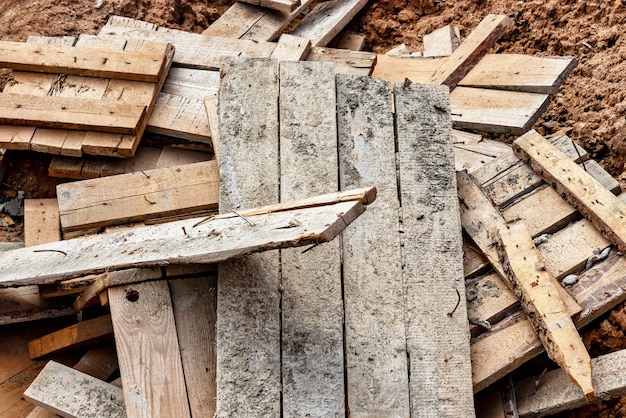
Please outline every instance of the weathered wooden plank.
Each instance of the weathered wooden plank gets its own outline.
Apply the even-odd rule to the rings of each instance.
[[[247,256],[239,260],[218,265],[217,350],[217,417],[228,417],[241,415],[262,416],[279,416],[281,408],[280,307],[280,269],[278,252]],[[219,208],[222,213],[261,204],[270,204],[279,202],[278,62],[244,59],[226,59],[223,65],[218,107],[220,138],[219,154],[220,176],[220,199]]]
[[[349,32],[347,33],[341,33],[337,35],[331,44],[334,44],[336,39],[336,43],[335,47],[339,49],[344,49],[354,51],[359,51],[363,50],[365,44],[366,36]]]
[[[368,0],[333,0],[318,4],[310,13],[305,16],[297,27],[292,32],[293,35],[310,39],[313,46],[323,47],[327,45],[350,21],[366,4]]]
[[[173,309],[188,397],[192,416],[199,417],[212,417],[215,412],[217,394],[216,389],[216,337],[217,281],[215,275],[211,276],[204,275],[200,277],[169,280],[169,284]]]
[[[74,311],[71,307],[66,304],[48,300],[45,300],[40,297],[38,286],[26,286],[19,288],[12,288],[0,289],[0,325],[40,320],[42,319],[73,315]]]
[[[485,328],[486,325],[493,325],[504,318],[509,314],[519,309],[519,301],[518,299],[498,274],[493,271],[483,276],[466,280],[466,289],[468,318],[471,325],[470,329],[473,335],[480,332],[479,326]]]
[[[517,390],[518,405],[520,416],[527,416],[540,417],[581,407],[589,402],[582,393],[579,387],[574,384],[562,370],[556,369],[542,375],[539,387],[534,383],[538,376],[529,377],[518,383]],[[591,359],[593,371],[594,386],[599,397],[606,400],[626,394],[626,375],[625,371],[626,351],[622,350]]]
[[[28,388],[29,384],[33,381],[44,366],[44,362],[36,362],[24,367],[18,371],[12,376],[4,380],[0,385],[0,416],[11,418],[17,416],[26,416],[35,407],[23,398],[23,392]]]
[[[397,114],[397,126],[402,224],[404,233],[401,237],[403,247],[406,323],[407,350],[410,357],[410,405],[412,415],[455,416],[474,416],[469,348],[464,342],[469,340],[463,272],[461,238],[452,147],[448,92],[447,87],[397,83],[395,87],[395,106]]]
[[[300,4],[300,0],[243,0],[244,3],[250,4],[254,5],[284,12],[289,13],[296,9]]]
[[[50,361],[24,393],[24,397],[30,402],[65,417],[117,417],[122,418],[126,416],[122,390],[103,381],[58,363]]]
[[[350,230],[343,233],[343,269],[345,324],[347,407],[353,416],[369,416],[404,417],[409,416],[408,368],[404,320],[404,293],[402,283],[402,265],[400,245],[399,202],[398,198],[395,160],[393,104],[390,82],[370,78],[342,75],[337,77],[338,125],[340,187],[343,189],[376,183],[378,191],[378,204]]]
[[[343,309],[341,275],[341,248],[338,240],[322,247],[316,247],[305,253],[297,249],[281,250],[282,296],[282,373],[283,413],[288,416],[336,416],[345,414],[344,362],[343,349]],[[313,194],[335,192],[339,186],[338,171],[335,72],[331,63],[295,62],[281,62],[279,76],[280,164],[280,201],[287,201]]]
[[[372,77],[382,78],[394,82],[403,82],[406,78],[415,83],[431,83],[432,76],[435,72],[443,63],[446,58],[401,57],[397,57],[381,54],[377,56],[376,64],[372,73]]]
[[[292,203],[255,209],[259,214],[244,211],[228,213],[210,218],[198,218],[142,227],[95,236],[84,237],[4,252],[0,254],[0,287],[9,287],[51,283],[57,281],[105,271],[112,271],[135,267],[146,267],[172,264],[215,263],[260,251],[330,241],[365,210],[362,202],[372,198],[362,195],[355,200],[319,206],[315,205],[293,210],[286,209]],[[346,194],[330,195],[341,200]],[[366,190],[365,195],[370,195],[371,190]],[[303,204],[297,201],[293,205]]]
[[[218,95],[211,96],[204,97],[205,112],[206,111],[211,133],[211,141],[215,159],[219,168],[220,142],[219,119]]]
[[[276,47],[272,53],[271,58],[273,58],[282,61],[299,61],[303,59],[307,56],[311,48],[311,41],[308,39],[288,34],[282,34],[277,43]]]
[[[450,24],[423,36],[423,57],[445,57],[449,56],[460,46],[461,42],[459,29]]]
[[[0,41],[0,66],[16,70],[32,72],[57,73],[72,75],[142,81],[157,83],[167,72],[166,60],[172,49],[172,45],[164,45],[160,53],[131,53],[104,48],[100,49],[74,47],[56,44],[47,44],[44,48],[41,44],[4,41]]]
[[[621,251],[626,251],[626,228],[623,223],[626,218],[626,203],[616,197],[589,174],[566,157],[562,153],[536,132],[532,131],[516,140],[513,147],[515,151],[523,160],[528,161],[533,169],[540,173],[545,180],[550,184],[598,228],[608,240],[616,244]]]
[[[129,417],[145,417],[164,416],[191,417],[190,413],[175,323],[169,289],[166,281],[153,281],[109,288],[108,292],[120,370],[123,386],[125,407]]]
[[[573,70],[578,63],[575,57],[542,57],[518,54],[488,54],[481,59],[458,84],[459,86],[489,88],[520,91],[532,93],[554,94],[567,77]]]
[[[169,94],[167,93],[160,93],[154,108],[148,120],[147,131],[164,135],[196,142],[210,142],[210,128],[202,99]]]
[[[64,232],[74,231],[145,220],[154,217],[162,217],[216,209],[218,200],[218,180],[217,166],[214,160],[191,164],[131,173],[61,184],[57,186],[57,192],[61,224]]]
[[[431,78],[431,83],[436,84],[444,84],[453,89],[456,85],[487,52],[508,29],[513,25],[513,21],[505,15],[496,15],[490,14],[485,17],[452,54],[435,72]]]
[[[347,74],[367,76],[371,73],[374,64],[377,58],[376,54],[368,52],[354,51],[335,49],[329,48],[313,47],[305,59],[307,61],[314,61],[333,62],[335,65],[335,69],[338,74]]]
[[[175,67],[170,70],[163,86],[161,92],[181,96],[192,98],[202,99],[207,96],[217,94],[219,89],[219,72],[186,68]]]
[[[450,100],[454,125],[457,129],[469,129],[489,132],[522,134],[529,130],[546,109],[549,103],[549,95],[523,92],[486,89],[478,89],[467,87],[457,87],[450,94]]]
[[[200,69],[211,70],[219,69],[221,58],[228,56],[242,56],[256,58],[269,57],[277,44],[269,42],[258,42],[247,40],[211,37],[187,32],[155,31],[105,26],[100,32],[99,36],[108,36],[112,35],[147,40],[157,42],[167,42],[172,44],[175,48],[173,63],[178,66]]]
[[[509,280],[514,285],[515,293],[519,298],[522,306],[548,354],[582,390],[588,401],[596,398],[592,377],[591,360],[564,302],[561,298],[553,281],[554,277],[546,271],[543,261],[523,223],[506,224],[505,229],[498,229],[498,250]]]
[[[26,199],[24,202],[24,235],[25,245],[28,246],[57,241],[61,239],[59,214],[59,209],[57,199]]]

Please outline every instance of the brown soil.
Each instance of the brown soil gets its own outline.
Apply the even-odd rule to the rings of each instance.
[[[456,24],[464,37],[489,13],[506,13],[516,21],[515,27],[495,47],[496,52],[521,53],[539,55],[575,56],[579,63],[553,100],[548,110],[535,128],[543,134],[566,128],[570,136],[590,151],[597,160],[626,187],[626,83],[622,82],[626,73],[626,0],[598,1],[564,0],[455,0],[371,0],[362,12],[350,23],[348,30],[366,35],[366,49],[382,52],[405,42],[412,51],[420,51],[422,36],[448,23]],[[0,39],[24,41],[31,34],[51,36],[96,33],[112,13],[146,20],[163,26],[195,32],[200,32],[221,15],[233,0],[60,0],[53,2],[42,0],[4,0],[0,14]],[[46,157],[24,154],[15,159],[1,187],[2,197],[12,197],[17,190],[23,190],[31,197],[48,197],[54,194],[54,184],[45,177]],[[594,356],[626,347],[626,308],[621,305],[584,334],[585,342]],[[626,416],[626,401],[618,400],[578,411],[567,416],[592,416],[613,417]],[[10,74],[0,72],[0,86],[10,81]],[[513,137],[499,137],[507,142]],[[7,231],[0,223],[0,231]]]

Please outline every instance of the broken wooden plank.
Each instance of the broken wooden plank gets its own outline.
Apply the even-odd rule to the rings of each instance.
[[[287,34],[282,34],[277,43],[276,47],[272,53],[271,58],[273,58],[282,61],[299,61],[303,59],[307,56],[311,48],[311,42],[309,39]]]
[[[562,370],[556,369],[544,373],[541,377],[535,376],[526,378],[517,384],[517,397],[520,416],[527,416],[540,417],[581,407],[589,403],[578,386],[574,384]],[[624,370],[626,358],[626,350],[621,350],[606,355],[600,356],[591,360],[593,371],[593,379],[598,397],[604,400],[621,396],[626,394],[626,382]],[[535,385],[535,381],[540,381],[539,385]]]
[[[62,184],[57,186],[57,192],[62,230],[68,232],[145,220],[145,219],[205,211],[217,208],[218,196],[218,178],[217,167],[214,161],[196,163],[144,171]]]
[[[280,300],[280,263],[277,251],[264,254],[252,255],[218,265],[217,350],[217,417],[228,417],[241,415],[264,416],[279,416],[281,411]],[[218,111],[220,136],[219,156],[220,172],[220,199],[219,208],[222,213],[261,204],[270,204],[279,202],[279,188],[278,63],[274,61],[243,59],[225,59],[222,69]]]
[[[187,277],[168,281],[170,289],[174,317],[176,322],[176,328],[188,397],[192,416],[199,417],[212,417],[215,413],[217,393],[216,388],[216,336],[217,282],[215,274],[211,276]]]
[[[399,204],[395,161],[394,130],[393,101],[390,83],[383,80],[339,74],[337,81],[338,126],[340,187],[344,189],[370,184],[378,184],[378,203],[367,216],[356,221],[355,227],[343,233],[343,264],[346,364],[346,389],[347,407],[353,416],[366,415],[375,411],[382,416],[409,416],[408,363],[406,353],[405,324],[400,319],[404,314],[404,293],[402,285],[402,263],[401,259],[398,210]]]
[[[581,389],[588,401],[596,398],[592,377],[591,359],[573,322],[565,304],[558,292],[552,276],[545,269],[544,263],[535,246],[529,233],[522,223],[507,224],[504,229],[498,229],[498,250],[509,280],[514,286],[515,292],[521,303],[550,358],[556,362]]]
[[[423,36],[423,57],[446,57],[451,55],[461,44],[460,33],[458,28],[450,24]]]
[[[94,319],[86,320],[62,329],[34,340],[28,343],[29,354],[31,359],[36,359],[60,350],[74,348],[99,341],[112,335],[113,329],[110,316],[106,315]]]
[[[343,309],[341,275],[341,249],[339,240],[313,249],[304,253],[298,249],[281,250],[282,296],[282,410],[286,416],[302,416],[313,415],[322,411],[330,415],[345,415],[345,403],[343,336]],[[279,73],[280,167],[280,200],[287,201],[313,194],[336,192],[339,183],[338,174],[335,69],[332,63],[298,62],[281,62]],[[306,354],[301,348],[306,346]],[[302,177],[303,170],[308,174]]]
[[[291,12],[297,8],[300,4],[300,0],[243,0],[244,3],[250,4],[262,7],[287,13]]]
[[[599,229],[608,240],[616,244],[621,251],[626,251],[626,230],[623,222],[626,217],[626,203],[616,197],[589,174],[566,157],[557,149],[534,130],[514,141],[513,147],[518,156],[527,162],[550,184]]]
[[[513,24],[513,20],[505,15],[497,15],[491,14],[486,16],[453,53],[449,58],[444,61],[431,77],[430,82],[434,84],[445,84],[452,90],[456,85],[487,52],[497,41]]]
[[[469,350],[467,316],[462,259],[461,236],[455,180],[448,95],[447,87],[396,83],[395,88],[395,106],[397,114],[397,130],[402,223],[404,233],[401,237],[404,266],[402,275],[405,288],[406,333],[408,354],[410,358],[410,400],[411,414],[424,414],[453,417],[474,415]]]
[[[366,4],[368,0],[333,0],[318,4],[310,13],[305,16],[297,27],[292,31],[292,35],[299,36],[305,38],[311,39],[312,46],[321,47],[326,46],[350,21]]]
[[[488,132],[522,134],[529,130],[546,109],[549,103],[549,95],[523,92],[486,89],[478,89],[467,87],[457,87],[450,94],[450,100],[452,111],[452,118],[456,129],[468,129]]]
[[[57,199],[24,199],[24,234],[25,246],[29,246],[39,244],[58,241],[61,239],[59,214],[59,209]]]
[[[153,281],[108,288],[109,300],[124,394],[124,403],[129,417],[143,417],[162,416],[191,417],[190,412],[172,306],[170,292],[166,281]]]
[[[518,54],[487,54],[480,60],[458,84],[460,86],[498,89],[519,91],[533,93],[554,94],[578,63],[575,57],[542,57]]]
[[[162,79],[167,70],[166,62],[167,56],[172,54],[172,45],[163,45],[162,50],[157,53],[132,53],[108,49],[82,48],[62,45],[48,44],[44,46],[34,43],[0,41],[0,67],[29,72],[57,73],[61,74],[151,82],[155,83]]]
[[[305,59],[307,61],[317,61],[334,62],[337,74],[347,74],[367,76],[371,73],[372,69],[377,58],[376,54],[368,52],[354,51],[335,49],[329,48],[313,47]]]

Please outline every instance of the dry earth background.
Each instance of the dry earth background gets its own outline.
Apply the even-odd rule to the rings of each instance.
[[[495,52],[521,53],[539,55],[575,56],[578,60],[578,66],[553,98],[549,109],[534,128],[543,134],[564,129],[575,140],[584,147],[626,188],[626,82],[622,81],[626,75],[626,0],[585,1],[579,0],[540,1],[508,0],[493,1],[445,0],[380,0],[370,2],[349,26],[347,30],[366,35],[366,49],[381,53],[401,43],[406,43],[411,51],[420,51],[422,36],[448,23],[456,24],[464,37],[489,13],[507,14],[515,20],[515,27],[495,46]],[[224,12],[233,1],[227,0],[56,0],[0,0],[0,39],[25,41],[30,34],[53,36],[97,32],[112,13],[145,20],[164,26],[200,33]],[[24,190],[29,198],[53,197],[55,181],[45,175],[50,157],[18,153],[0,187],[1,197],[12,198],[18,190]],[[626,308],[622,305],[588,328],[584,335],[585,342],[593,357],[626,347]],[[626,417],[626,399],[607,402],[564,415],[568,417]],[[0,217],[0,240],[21,239],[21,224],[9,225],[6,219]],[[0,76],[0,88],[10,80],[10,74],[4,71]],[[510,142],[515,138],[500,136],[500,140]]]

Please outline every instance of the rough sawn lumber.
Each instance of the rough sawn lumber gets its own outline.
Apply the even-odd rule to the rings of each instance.
[[[284,12],[291,12],[295,9],[300,5],[300,0],[244,0],[245,3],[267,8]]]

